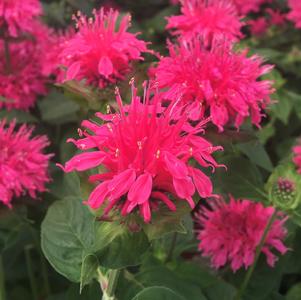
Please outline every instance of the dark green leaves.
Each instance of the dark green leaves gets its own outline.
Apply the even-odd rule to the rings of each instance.
[[[42,248],[45,255],[51,264],[58,272],[74,282],[81,282],[81,287],[90,282],[96,275],[96,270],[99,265],[109,268],[116,269],[139,264],[142,256],[149,246],[148,240],[146,236],[142,231],[138,233],[132,233],[125,227],[120,224],[100,222],[96,221],[93,215],[78,197],[68,197],[60,201],[55,202],[49,209],[45,219],[42,224]]]
[[[256,166],[251,162],[247,159],[236,155],[234,156],[228,156],[220,162],[227,166],[227,171],[222,168],[217,169],[213,177],[214,185],[216,189],[215,193],[221,193],[226,195],[231,194],[235,197],[240,198],[244,198],[256,200],[258,201],[266,198],[264,191],[263,182],[261,174]]]
[[[81,276],[82,263],[85,256],[88,255],[91,248],[94,242],[94,219],[86,207],[84,207],[79,198],[70,197],[61,201],[57,201],[50,207],[43,223],[41,235],[42,239],[42,248],[46,257],[54,268],[61,274],[65,276],[70,280],[79,283]]]
[[[79,109],[79,105],[73,102],[66,97],[61,93],[56,90],[52,90],[52,92],[47,96],[39,103],[39,107],[41,114],[42,120],[48,123],[55,124],[62,124],[71,121],[76,121],[77,119],[76,113]]]
[[[162,287],[158,286],[156,287],[150,287],[143,290],[136,295],[132,300],[155,300],[153,299],[160,300],[185,300],[185,298],[184,298],[173,291],[172,290],[165,287]]]

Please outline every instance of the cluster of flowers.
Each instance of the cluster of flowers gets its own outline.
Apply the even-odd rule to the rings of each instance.
[[[169,17],[167,27],[175,41],[168,41],[169,56],[160,57],[158,63],[149,70],[150,85],[144,84],[144,96],[139,98],[133,79],[130,83],[132,94],[130,105],[124,105],[116,87],[117,112],[95,114],[103,123],[85,120],[82,124],[83,130],[79,129],[80,139],[69,139],[82,153],[76,155],[62,167],[65,172],[96,170],[89,178],[96,186],[85,203],[93,209],[101,209],[104,216],[120,215],[125,220],[129,215],[148,223],[152,222],[152,215],[166,208],[175,212],[180,201],[186,201],[191,208],[195,207],[194,197],[214,198],[212,182],[206,173],[207,169],[221,167],[213,157],[213,153],[223,148],[211,144],[204,136],[206,124],[212,122],[221,133],[227,126],[235,126],[238,130],[247,117],[259,128],[266,107],[270,104],[270,95],[274,92],[270,80],[261,80],[261,76],[273,69],[257,55],[248,56],[248,49],[237,51],[235,45],[243,36],[241,32],[243,14],[258,10],[263,1],[239,1],[231,2],[224,0],[181,0],[181,15]],[[93,12],[93,18],[88,18],[80,13],[75,16],[76,30],[55,34],[37,19],[42,13],[38,0],[16,1],[0,0],[1,48],[1,53],[5,60],[0,61],[1,97],[0,107],[26,109],[33,105],[38,95],[46,92],[46,85],[50,74],[59,82],[72,80],[81,81],[101,89],[125,79],[133,68],[133,63],[143,60],[143,54],[152,53],[147,43],[128,31],[131,21],[130,14],[120,17],[117,10],[103,8]],[[242,266],[248,267],[253,263],[256,249],[274,209],[246,200],[231,200],[229,204],[219,199],[211,200],[211,209],[204,209],[196,216],[202,228],[198,236],[200,240],[199,248],[205,256],[210,256],[214,267],[222,267],[229,261],[234,272]],[[3,120],[0,124],[0,149],[1,153],[0,170],[5,176],[0,179],[0,200],[9,206],[13,196],[21,196],[26,190],[33,198],[38,191],[45,191],[45,183],[50,180],[46,173],[49,157],[41,152],[48,143],[46,137],[30,138],[32,130],[24,126],[16,131],[14,121],[8,125]],[[283,224],[286,219],[278,214],[265,241],[263,249],[269,265],[273,265],[277,258],[271,251],[272,247],[283,254],[288,250],[282,242],[286,234]],[[51,49],[44,57],[46,47]]]
[[[17,0],[13,1],[7,0],[0,0],[0,108],[27,110],[34,105],[38,95],[46,94],[46,87],[47,79],[50,73],[46,69],[50,70],[44,57],[46,50],[50,44],[50,36],[51,32],[39,19],[42,13],[42,8],[39,0],[29,0],[25,1]],[[19,197],[27,193],[33,198],[37,198],[37,192],[45,191],[45,185],[50,179],[48,173],[48,165],[51,155],[43,154],[44,148],[48,146],[49,142],[46,136],[38,136],[32,137],[33,128],[23,125],[17,129],[15,120],[9,123],[2,119],[0,123],[0,196],[0,201],[10,208],[13,197]]]
[[[236,10],[236,13],[242,16],[246,16],[249,14],[253,14],[251,19],[245,23],[249,26],[250,32],[253,36],[260,36],[264,35],[267,31],[269,27],[274,26],[283,26],[287,20],[291,21],[295,24],[296,28],[301,28],[301,2],[298,0],[288,0],[288,5],[289,13],[282,12],[278,9],[272,8],[275,1],[271,0],[255,0],[251,1],[241,0],[231,0],[226,2]],[[185,5],[186,0],[171,0],[170,2],[174,5],[179,4]],[[258,17],[255,15],[260,12],[261,12],[261,16]],[[254,20],[254,13],[256,18]]]
[[[264,109],[270,102],[270,96],[273,92],[272,82],[259,78],[271,70],[272,66],[264,64],[263,59],[256,55],[248,56],[248,50],[235,51],[235,44],[242,36],[241,11],[248,9],[242,5],[239,12],[229,1],[211,0],[183,0],[181,15],[169,17],[167,28],[176,39],[174,43],[168,41],[169,55],[160,58],[158,63],[149,70],[150,85],[145,84],[143,98],[139,97],[133,80],[131,80],[132,97],[129,105],[124,105],[118,89],[116,89],[117,112],[99,113],[95,114],[103,123],[85,120],[79,132],[80,140],[69,139],[82,153],[76,155],[61,167],[65,172],[95,170],[89,178],[96,186],[85,203],[93,209],[98,210],[107,218],[120,216],[124,221],[130,215],[138,220],[139,216],[147,223],[152,222],[152,217],[166,207],[171,211],[175,211],[182,200],[187,201],[191,208],[195,207],[194,197],[211,198],[211,210],[205,209],[196,216],[202,228],[198,236],[200,240],[199,248],[205,256],[210,256],[214,267],[222,267],[229,261],[234,272],[242,266],[248,267],[253,263],[256,249],[274,209],[248,200],[232,200],[228,204],[213,194],[213,184],[204,169],[220,167],[212,155],[222,147],[213,145],[204,137],[206,124],[211,121],[221,131],[232,123],[238,130],[246,118],[250,117],[253,124],[259,127]],[[83,80],[97,87],[102,88],[125,77],[131,69],[131,61],[142,60],[141,53],[151,52],[147,49],[147,43],[137,39],[136,35],[127,32],[130,18],[126,15],[116,27],[118,12],[111,10],[106,12],[102,9],[94,12],[94,19],[88,19],[80,14],[75,18],[78,31],[71,37],[65,40],[61,47],[60,63],[66,67],[59,80]],[[282,241],[287,234],[283,226],[286,219],[279,213],[270,230],[262,251],[266,254],[269,266],[277,260],[271,249],[277,249],[283,255],[287,250]],[[253,5],[249,10],[257,9]]]

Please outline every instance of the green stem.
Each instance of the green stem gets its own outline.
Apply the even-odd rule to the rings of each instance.
[[[121,273],[121,269],[119,269],[113,270],[113,269],[109,271],[108,279],[108,283],[107,287],[103,290],[103,296],[102,300],[117,300],[116,295],[115,297],[115,292],[120,274]]]
[[[33,267],[31,258],[30,253],[31,250],[33,246],[31,245],[27,245],[25,248],[25,254],[27,269],[29,277],[30,283],[31,288],[33,297],[34,300],[38,300],[38,291],[34,275]]]
[[[172,260],[173,254],[177,239],[177,232],[174,232],[173,235],[169,250],[165,260],[165,263],[170,262],[168,261]]]
[[[243,282],[238,291],[234,299],[235,300],[241,300],[244,293],[247,287],[252,276],[259,259],[260,255],[269,231],[271,227],[277,216],[277,213],[276,208],[274,212],[272,215],[269,220],[269,221],[266,226],[264,232],[262,236],[259,244],[256,249],[256,252],[254,262],[247,272]]]
[[[0,300],[5,300],[6,298],[5,279],[5,276],[3,263],[3,259],[1,253],[0,255]]]

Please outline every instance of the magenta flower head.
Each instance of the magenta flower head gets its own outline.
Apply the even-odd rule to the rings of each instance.
[[[7,30],[8,35],[15,37],[19,36],[21,32],[22,33],[27,32],[31,32],[34,26],[33,21],[34,18],[42,14],[42,8],[39,0],[0,0],[0,28]]]
[[[226,39],[232,41],[237,40],[243,36],[240,30],[243,24],[240,20],[235,7],[230,1],[226,0],[181,0],[182,7],[181,10],[182,14],[178,16],[173,16],[168,18],[167,29],[173,29],[172,34],[191,39],[195,35],[202,37],[206,45],[210,45],[213,40],[222,40]]]
[[[297,28],[301,28],[301,2],[298,0],[288,0],[288,4],[290,9],[290,11],[287,15],[287,18],[291,21],[295,23],[295,27]]]
[[[83,16],[79,13],[77,17],[74,17],[77,23],[78,32],[70,39],[65,42],[61,53],[62,63],[67,69],[65,77],[65,80],[81,80],[86,79],[88,83],[102,88],[109,84],[114,83],[119,80],[124,79],[125,75],[131,70],[131,62],[136,61],[143,60],[141,53],[148,52],[147,45],[144,41],[137,39],[137,35],[127,31],[130,25],[131,16],[127,15],[121,18],[120,25],[117,25],[119,15],[118,11],[111,9],[105,11],[103,7],[100,11],[93,11],[94,19]]]
[[[41,136],[31,137],[33,129],[23,125],[17,130],[16,128],[15,120],[8,124],[3,119],[0,123],[0,175],[0,201],[11,208],[11,202],[14,196],[19,197],[27,193],[33,198],[36,198],[38,192],[45,192],[45,183],[49,182],[50,180],[47,172],[49,160],[52,155],[43,153],[45,147],[49,146],[49,142],[46,136]]]
[[[229,262],[234,273],[239,269],[244,266],[246,269],[253,264],[257,247],[259,244],[265,229],[274,211],[274,207],[265,207],[260,203],[256,203],[249,200],[235,200],[232,196],[230,202],[226,203],[222,200],[212,200],[210,209],[204,208],[195,216],[201,228],[198,234],[199,244],[199,249],[204,257],[210,257],[212,266],[217,269],[224,266]],[[282,243],[286,235],[286,230],[283,226],[286,220],[280,213],[269,230],[268,234],[263,246],[262,251],[266,256],[268,265],[273,267],[277,259],[271,250],[274,249],[284,255],[289,249]]]
[[[124,108],[117,88],[116,93],[119,112],[108,115],[97,114],[98,117],[106,121],[103,125],[89,121],[83,121],[82,126],[88,129],[81,133],[84,137],[78,140],[68,139],[84,152],[75,156],[65,164],[63,168],[65,172],[90,170],[98,168],[98,174],[91,176],[89,180],[99,182],[86,203],[94,210],[104,205],[104,215],[108,214],[112,209],[121,210],[121,215],[125,216],[136,211],[140,213],[146,223],[151,221],[151,211],[163,203],[172,211],[176,210],[177,201],[186,200],[193,209],[194,203],[192,198],[196,190],[201,197],[209,197],[212,193],[212,184],[209,178],[198,168],[191,164],[191,159],[195,159],[199,166],[206,168],[210,167],[214,168],[218,166],[211,154],[222,147],[213,147],[212,144],[198,134],[203,132],[202,124],[194,128],[187,125],[185,116],[175,122],[173,118],[173,106],[163,112],[159,100],[159,95],[155,94],[152,105],[150,105],[150,89],[145,90],[143,103],[140,102],[136,89],[132,82],[132,97],[131,104]]]
[[[244,15],[245,15],[252,12],[258,12],[263,4],[268,3],[269,3],[273,0],[254,0],[250,1],[246,0],[233,0],[234,4],[235,4],[238,11],[240,13]]]
[[[225,125],[233,122],[238,129],[245,119],[250,116],[253,124],[259,126],[262,116],[261,110],[265,108],[270,101],[270,95],[273,91],[271,81],[265,80],[259,81],[260,76],[264,75],[272,69],[272,65],[263,65],[263,59],[256,55],[247,57],[248,50],[236,52],[229,43],[218,43],[210,50],[205,49],[198,38],[190,41],[181,40],[179,45],[174,45],[169,42],[169,56],[161,58],[157,67],[153,71],[160,88],[164,89],[163,97],[167,100],[175,101],[176,99],[181,98],[180,104],[185,107],[190,119],[197,120],[207,115],[211,116],[213,123],[222,131]]]
[[[0,108],[27,110],[34,105],[38,95],[44,95],[47,91],[46,86],[48,74],[43,71],[45,62],[44,58],[48,40],[48,28],[39,23],[35,23],[36,28],[34,32],[32,32],[32,38],[25,39],[17,43],[13,42],[7,44],[2,40],[0,40],[0,57],[6,58],[0,60]]]

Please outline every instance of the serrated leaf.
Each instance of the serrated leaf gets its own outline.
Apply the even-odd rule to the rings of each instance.
[[[82,204],[81,199],[74,197],[68,197],[61,201],[57,201],[50,207],[42,224],[41,233],[41,245],[44,254],[50,263],[54,268],[58,272],[66,277],[71,281],[80,283],[83,258],[90,253],[90,250],[94,242],[94,216],[89,212],[87,207]]]
[[[273,167],[273,165],[269,156],[263,145],[258,142],[252,142],[254,141],[246,143],[236,145],[242,152],[248,156],[251,161],[252,162],[258,166],[259,166],[270,172],[272,171]]]
[[[261,174],[255,164],[244,158],[236,155],[232,155],[226,157],[220,162],[226,165],[228,169],[226,170],[222,168],[217,169],[213,177],[212,178],[214,182],[215,193],[219,194],[220,193],[226,195],[231,194],[237,198],[244,198],[256,200],[256,201],[263,200],[267,197],[264,191],[264,185],[263,180]]]

